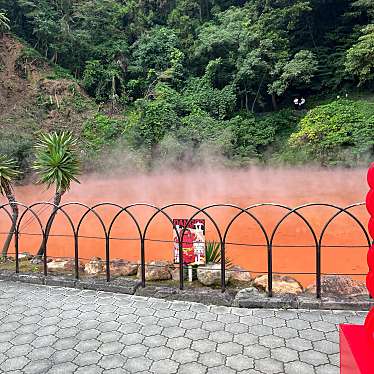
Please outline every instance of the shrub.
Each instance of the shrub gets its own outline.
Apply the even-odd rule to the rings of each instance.
[[[303,147],[311,159],[315,159],[324,164],[337,164],[341,163],[346,164],[355,163],[373,154],[374,134],[374,104],[363,101],[337,100],[328,104],[319,106],[309,111],[307,115],[300,121],[300,125],[298,131],[290,136],[289,145],[294,148]]]

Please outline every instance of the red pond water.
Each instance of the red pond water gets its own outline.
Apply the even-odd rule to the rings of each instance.
[[[367,189],[365,169],[346,170],[308,169],[265,169],[253,168],[245,170],[199,170],[181,173],[166,172],[148,175],[101,178],[94,176],[81,177],[81,185],[74,185],[64,197],[64,202],[77,201],[90,205],[108,201],[117,203],[123,206],[137,202],[148,203],[161,206],[171,203],[188,203],[202,206],[214,203],[229,203],[244,207],[258,203],[273,202],[295,207],[302,204],[314,202],[335,204],[341,206],[364,201]],[[364,235],[358,225],[346,215],[340,215],[331,225],[326,233],[322,255],[322,273],[357,273],[362,274],[367,272],[366,257],[367,249],[358,247],[366,244]],[[306,286],[313,282],[313,275],[305,275],[296,273],[313,273],[315,269],[315,250],[311,233],[301,219],[293,215],[282,224],[274,240],[275,247],[273,251],[274,271],[291,274]],[[227,245],[227,253],[232,262],[254,273],[267,271],[267,255],[264,236],[258,226],[247,215],[242,215],[231,228],[227,241],[234,244]],[[36,222],[28,213],[21,226],[20,251],[35,253],[40,243],[40,237],[31,235],[41,233]],[[122,258],[135,261],[140,259],[139,240],[111,240],[111,258]],[[326,222],[336,211],[327,207],[309,207],[300,211],[311,224],[318,235]],[[44,191],[43,187],[30,185],[16,188],[17,200],[27,203],[48,200],[52,197],[54,191]],[[51,236],[48,247],[48,256],[73,257],[74,249],[72,237]],[[94,256],[105,257],[104,239],[80,238],[79,243],[79,258],[88,259]],[[166,218],[159,215],[149,227],[148,239],[172,241],[172,226]],[[146,260],[165,259],[173,261],[172,243],[148,241],[146,245]],[[252,211],[270,233],[285,211],[274,207],[258,207]],[[128,216],[122,214],[115,224],[111,236],[123,239],[134,239],[138,237],[135,225]],[[81,227],[81,236],[102,237],[103,231],[96,217],[90,212]],[[232,208],[213,208],[209,212],[223,230],[238,211]],[[71,235],[71,228],[61,213],[56,219],[52,231],[52,235]],[[138,207],[131,210],[143,227],[155,211],[150,208]],[[190,217],[193,213],[192,208],[169,208],[168,213],[173,218]],[[107,225],[117,212],[118,208],[102,207],[96,209]],[[364,206],[350,210],[366,226],[369,217]],[[65,209],[76,223],[86,209],[74,206]],[[214,227],[205,216],[207,241],[219,239]],[[5,233],[10,224],[0,212],[0,232]],[[34,210],[39,212],[43,222],[47,219],[50,210],[38,207]],[[352,246],[345,248],[329,247],[340,245]],[[363,275],[353,277],[357,279],[364,279]],[[257,246],[246,246],[242,244],[254,244]]]

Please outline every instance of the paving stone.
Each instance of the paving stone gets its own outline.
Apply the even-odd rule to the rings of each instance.
[[[116,354],[115,355],[105,356],[99,361],[99,365],[104,369],[108,370],[109,369],[113,369],[122,367],[125,363],[126,362],[126,358],[122,355]]]
[[[88,340],[82,341],[74,347],[79,352],[83,353],[85,352],[96,351],[102,343],[94,339],[92,339]]]
[[[332,332],[325,333],[325,335],[326,339],[331,342],[339,343],[340,341],[339,333],[336,331]]]
[[[181,364],[190,363],[188,362],[193,362],[197,361],[198,355],[199,357],[199,352],[196,351],[192,349],[187,349],[178,350],[174,352],[171,359]]]
[[[262,358],[264,359],[255,360],[255,368],[267,374],[283,373],[284,372],[283,365],[280,361],[275,360],[271,358]]]
[[[142,343],[144,339],[145,341],[145,337],[139,333],[132,333],[123,335],[122,336],[119,341],[124,344],[127,345]],[[101,340],[100,337],[99,339]]]
[[[198,340],[193,342],[191,348],[196,351],[202,353],[208,352],[212,352],[216,350],[217,345],[218,344],[214,342],[207,339],[203,339],[205,340]]]
[[[63,362],[65,363],[56,364],[51,367],[48,371],[48,374],[73,374],[77,368],[77,365],[74,364],[70,362]]]
[[[5,373],[6,373],[13,370],[21,370],[29,363],[29,359],[23,356],[19,357],[16,357],[10,358],[6,360],[0,365],[0,369]]]
[[[207,331],[213,332],[214,331],[220,331],[224,330],[225,324],[221,322],[217,321],[210,321],[208,322],[204,322],[202,325],[202,329],[206,330]]]
[[[302,338],[309,340],[313,342],[314,341],[323,340],[325,337],[323,333],[323,332],[312,329],[308,329],[300,331],[299,332],[299,336]]]
[[[285,363],[294,361],[298,360],[298,355],[297,351],[285,347],[281,347],[279,348],[273,349],[271,352],[271,357],[277,360]]]
[[[161,335],[156,335],[145,337],[144,337],[141,335],[143,337],[142,342],[142,344],[148,347],[157,347],[165,345],[167,341],[167,338]]]
[[[243,350],[243,346],[237,343],[231,342],[227,342],[225,343],[221,343],[217,345],[217,351],[223,354],[228,355],[235,355],[240,353],[241,354]]]
[[[192,363],[188,363],[180,366],[180,367],[178,371],[179,374],[205,374],[207,369],[206,366],[196,362]]]
[[[51,367],[52,365],[51,361],[50,361],[46,359],[42,360],[37,360],[31,361],[28,365],[23,368],[23,372],[27,374],[38,374],[47,373]]]
[[[181,322],[181,320],[173,317],[169,317],[165,318],[161,318],[158,323],[158,325],[165,327],[169,327],[178,326]]]
[[[187,337],[193,340],[205,339],[209,337],[210,336],[209,331],[204,330],[200,328],[196,328],[198,329],[192,329],[186,330],[185,335]]]
[[[131,373],[135,373],[137,372],[149,370],[150,367],[152,363],[152,361],[144,357],[137,357],[133,358],[129,358],[126,362],[124,366],[124,368],[128,370]]]
[[[233,334],[229,332],[225,331],[215,331],[209,334],[209,339],[215,342],[220,343],[229,342],[233,340]]]
[[[243,351],[244,355],[248,356],[248,357],[256,359],[260,359],[268,357],[270,357],[270,350],[267,348],[260,345],[251,345],[247,347],[244,347]]]
[[[12,344],[17,345],[28,344],[35,340],[37,336],[34,334],[20,334],[16,336],[11,340],[11,342]],[[1,346],[1,342],[0,344]]]
[[[316,373],[319,374],[339,374],[340,372],[340,371],[339,367],[331,365],[332,364],[325,364],[327,365],[323,365],[316,368]]]
[[[86,366],[94,364],[97,364],[102,357],[102,355],[97,352],[93,351],[88,351],[90,352],[79,353],[73,362],[79,366]]]
[[[10,348],[6,351],[6,355],[10,358],[15,357],[25,356],[33,349],[31,345],[29,344],[24,344],[22,345],[10,346]]]
[[[311,327],[310,322],[308,321],[303,320],[299,319],[294,319],[286,321],[287,327],[292,328],[297,330],[301,330],[310,329]]]
[[[263,346],[265,347],[272,348],[284,347],[285,345],[285,339],[277,336],[268,335],[268,336],[259,337],[257,342],[253,342],[254,344],[258,343]],[[241,343],[239,340],[238,342],[244,345],[248,345],[247,344]]]
[[[235,342],[243,345],[246,346],[253,344],[257,344],[259,340],[259,337],[255,335],[248,333],[238,333],[240,334],[235,334],[233,337],[233,341]]]
[[[261,324],[259,325],[253,326],[249,326],[248,332],[254,335],[259,336],[271,335],[273,333],[273,329],[271,327],[262,325]]]
[[[297,361],[285,364],[285,373],[290,374],[315,374],[314,368],[313,366],[303,362]]]
[[[171,338],[167,340],[166,346],[168,346],[170,348],[175,350],[187,348],[191,346],[191,339],[184,337],[178,337],[176,338]]]
[[[228,357],[225,364],[235,370],[240,371],[252,368],[254,367],[254,361],[253,359],[248,357],[241,354],[237,355],[236,355]]]
[[[31,360],[39,360],[48,359],[54,354],[55,350],[54,348],[50,347],[40,347],[42,348],[38,348],[34,349],[29,353],[27,357]]]
[[[308,363],[312,365],[317,366],[328,363],[330,363],[326,354],[311,350],[308,351],[306,351],[300,352],[300,360],[304,362]]]
[[[98,349],[97,351],[102,354],[105,355],[111,355],[116,354],[121,352],[124,347],[124,345],[118,342],[114,341],[111,342],[103,343]]]
[[[148,349],[147,347],[141,344],[137,344],[133,345],[130,345],[125,347],[122,351],[122,355],[126,357],[131,358],[143,356],[145,355]]]
[[[82,331],[78,333],[77,338],[80,340],[86,340],[95,339],[100,335],[100,331],[95,329],[89,329]]]
[[[52,361],[57,364],[62,363],[67,363],[73,361],[78,354],[79,353],[72,349],[67,349],[59,351],[58,351],[53,354],[52,357]]]
[[[326,340],[323,340],[315,342],[313,344],[314,351],[315,350],[322,353],[331,354],[338,353],[339,351],[339,344],[335,343]]]
[[[104,370],[100,367],[96,365],[91,365],[87,366],[78,368],[75,372],[77,374],[101,374],[103,371]]]
[[[185,319],[187,320],[182,320],[179,326],[186,329],[190,329],[199,328],[201,327],[203,322],[195,319]]]
[[[157,335],[161,334],[170,337],[181,336],[184,334],[184,330],[180,329],[181,330],[177,330],[177,327],[164,328],[164,330],[161,326],[155,325],[146,325],[141,328],[140,333],[145,336],[150,336]]]
[[[225,331],[227,331],[236,334],[244,333],[248,331],[248,325],[247,325],[240,323],[235,322],[233,323],[227,323],[225,326]]]
[[[199,362],[204,365],[208,367],[210,367],[222,365],[225,363],[225,356],[217,352],[208,352],[200,355],[198,361]]]
[[[76,338],[63,338],[65,339],[60,339],[56,341],[53,345],[53,347],[57,350],[65,350],[70,348],[74,348],[79,342]]]
[[[328,356],[330,363],[331,364],[335,366],[339,366],[340,364],[340,353],[336,353],[338,354],[333,354]]]
[[[207,372],[209,374],[235,374],[235,371],[232,369],[228,367],[224,366],[219,366],[217,367],[209,368]]]
[[[273,327],[273,328],[286,326],[286,322],[284,319],[276,317],[266,317],[268,318],[263,318],[263,324],[267,326]]]
[[[324,332],[332,332],[337,330],[337,326],[334,324],[324,321],[315,321],[317,322],[312,322],[311,325],[314,330],[316,330]]]
[[[296,338],[288,339],[285,340],[285,343],[287,347],[298,351],[304,351],[308,350],[313,349],[312,342],[309,340],[297,337]]]
[[[147,357],[150,359],[155,361],[161,359],[166,359],[171,357],[173,353],[173,350],[167,347],[163,346],[157,346],[159,347],[154,347],[149,349],[147,353]]]
[[[150,369],[151,372],[157,374],[166,374],[177,373],[177,372],[179,365],[178,363],[169,359],[163,359],[165,360],[160,360],[153,363]]]

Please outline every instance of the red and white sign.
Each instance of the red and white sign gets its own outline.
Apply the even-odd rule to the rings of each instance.
[[[179,245],[178,234],[182,243],[183,259],[183,263],[189,265],[205,265],[205,219],[194,219],[190,221],[187,219],[173,219],[173,224],[174,228],[173,230],[174,252],[174,262],[179,264]],[[186,227],[187,223],[189,227]]]

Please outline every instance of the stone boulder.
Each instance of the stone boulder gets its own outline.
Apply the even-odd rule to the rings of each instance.
[[[33,259],[33,256],[30,254],[26,252],[22,252],[24,253],[20,253],[18,256],[18,259],[21,261],[25,261]]]
[[[98,275],[104,272],[105,270],[105,264],[103,260],[101,258],[97,257],[92,257],[89,262],[85,264],[84,271],[89,275]]]
[[[47,268],[49,272],[74,272],[75,270],[75,260],[73,259],[65,259],[57,258],[47,263]],[[80,261],[78,261],[78,271],[82,271],[84,267],[83,263]]]
[[[295,279],[291,277],[287,276],[273,275],[273,279],[272,288],[274,294],[299,294],[303,292],[303,288],[301,284]],[[262,275],[257,277],[253,281],[253,286],[261,290],[268,292],[268,275]]]
[[[110,268],[110,274],[114,276],[129,276],[136,275],[138,271],[138,264],[135,264],[123,259],[113,259],[112,261],[111,259],[109,270]],[[104,265],[103,269],[105,270],[106,266]]]
[[[366,287],[365,282],[355,280],[348,276],[327,275],[329,276],[321,276],[321,289],[322,295],[337,296],[354,296],[369,295]],[[316,294],[316,285],[312,284],[306,288],[305,293]]]
[[[172,278],[171,272],[173,268],[174,267],[172,263],[165,261],[153,261],[145,265],[145,273],[146,281],[150,281],[169,280]],[[141,266],[139,266],[137,276],[140,280],[141,276]]]
[[[215,285],[217,286],[221,285],[221,264],[217,264],[211,263],[197,268],[197,277],[200,283],[201,283],[206,286],[211,286]],[[229,279],[230,275],[228,271],[226,271],[225,274],[225,283],[227,283]]]
[[[232,281],[240,282],[244,282],[248,283],[252,281],[251,275],[250,272],[247,271],[239,266],[234,266],[226,271],[229,273],[229,280]]]

